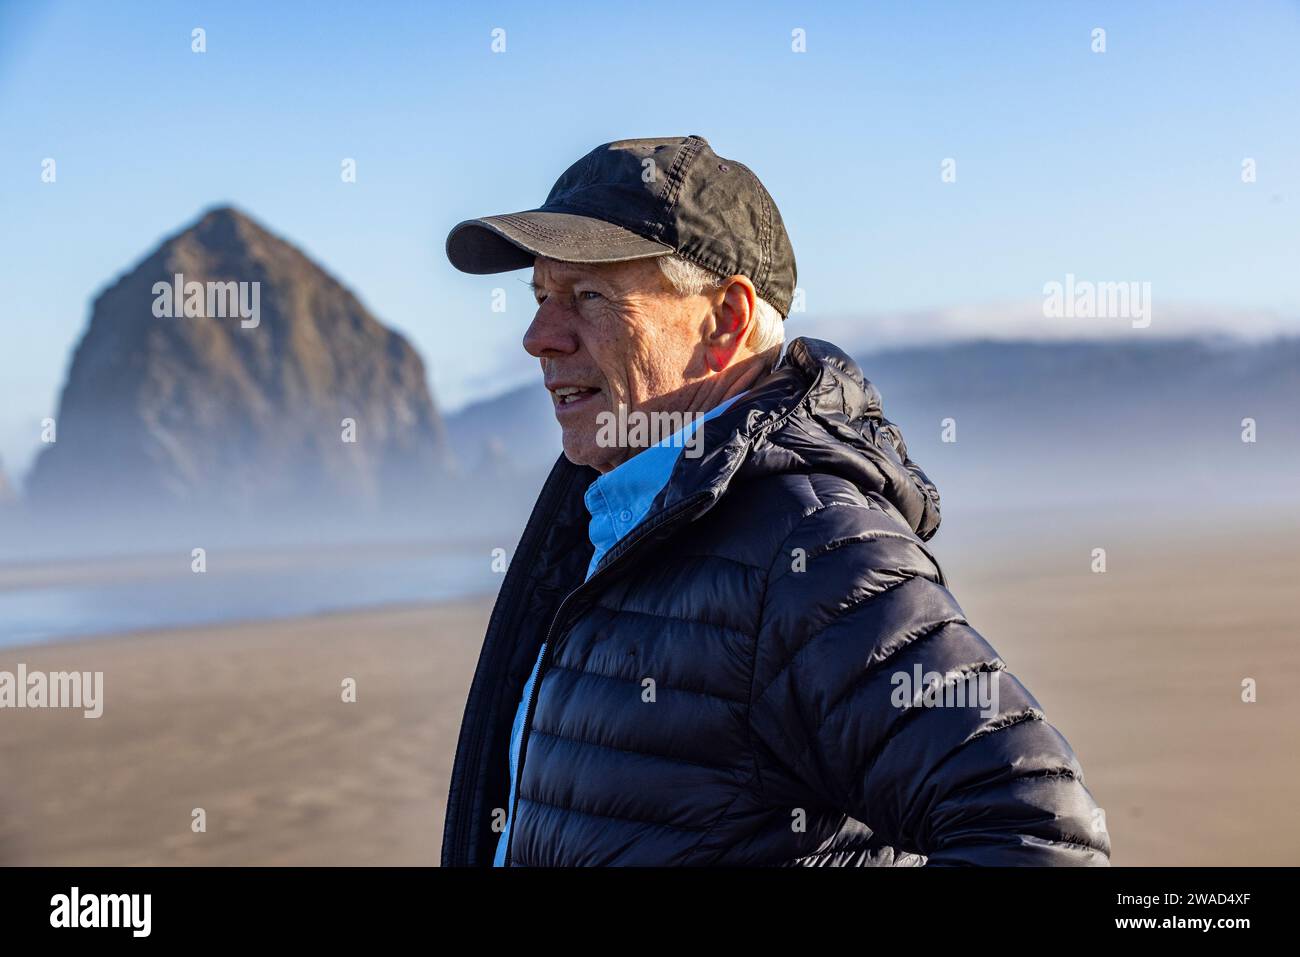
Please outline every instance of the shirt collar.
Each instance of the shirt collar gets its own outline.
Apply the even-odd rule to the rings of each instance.
[[[701,425],[724,411],[741,397],[743,392],[724,401],[700,417],[690,418],[684,426],[670,436],[636,454],[609,472],[598,477],[587,489],[584,500],[591,517],[589,524],[589,537],[595,549],[587,573],[588,578],[607,552],[646,517],[659,493],[666,485],[687,444]]]

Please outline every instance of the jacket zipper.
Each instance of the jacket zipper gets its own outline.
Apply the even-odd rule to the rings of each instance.
[[[526,751],[534,712],[542,681],[548,664],[553,655],[552,637],[571,600],[631,553],[636,545],[652,533],[709,497],[709,492],[701,492],[663,512],[652,524],[644,524],[622,543],[623,547],[590,577],[566,595],[556,612],[548,629],[537,673],[531,689],[522,730],[514,784],[514,799],[509,816],[510,834],[504,861],[504,867],[511,867],[513,859],[513,843],[518,829],[517,808],[521,791]]]

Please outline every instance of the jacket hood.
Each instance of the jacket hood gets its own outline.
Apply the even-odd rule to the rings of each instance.
[[[856,362],[833,344],[815,339],[799,338],[789,343],[779,366],[725,412],[704,425],[703,456],[692,460],[682,458],[662,495],[664,508],[688,497],[707,494],[710,505],[722,496],[731,483],[776,473],[824,472],[842,476],[866,493],[878,493],[895,507],[912,530],[925,542],[934,535],[940,524],[939,494],[934,484],[909,457],[900,430],[883,416],[879,391],[866,379]]]

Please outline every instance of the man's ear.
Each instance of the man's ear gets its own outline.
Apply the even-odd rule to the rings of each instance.
[[[728,278],[720,289],[716,299],[705,345],[707,362],[711,371],[719,372],[729,367],[734,360],[738,351],[748,338],[754,319],[757,297],[752,282],[742,274]]]

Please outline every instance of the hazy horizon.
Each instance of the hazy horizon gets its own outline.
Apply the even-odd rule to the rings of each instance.
[[[1223,338],[1245,342],[1300,335],[1300,319],[1268,309],[1217,310],[1176,303],[1162,305],[1158,321],[1138,329],[1130,319],[1044,318],[1042,298],[1019,301],[876,313],[867,308],[856,314],[792,314],[787,321],[787,340],[803,336],[826,339],[854,352],[876,352],[903,348],[985,341],[1065,343],[1110,340],[1121,341],[1131,336],[1177,339]],[[537,382],[536,361],[519,349],[513,359],[503,358],[498,376],[458,395],[451,393],[430,374],[437,356],[423,352],[418,341],[411,342],[425,361],[429,389],[443,417],[453,416],[471,406]],[[36,438],[43,413],[16,427],[12,416],[0,421],[8,431],[0,434],[0,468],[19,489],[41,447]],[[103,278],[87,296],[87,316],[95,299],[139,265],[162,242],[190,226],[209,210],[232,206],[277,234],[275,226],[237,204],[211,203],[191,219],[180,222],[112,274]],[[71,357],[86,328],[84,322],[68,346],[49,415],[53,415]],[[311,243],[283,236],[333,276],[339,273],[312,254]],[[525,271],[480,279],[523,280]],[[363,289],[349,288],[366,305],[369,301]],[[379,320],[395,329],[381,314]]]

